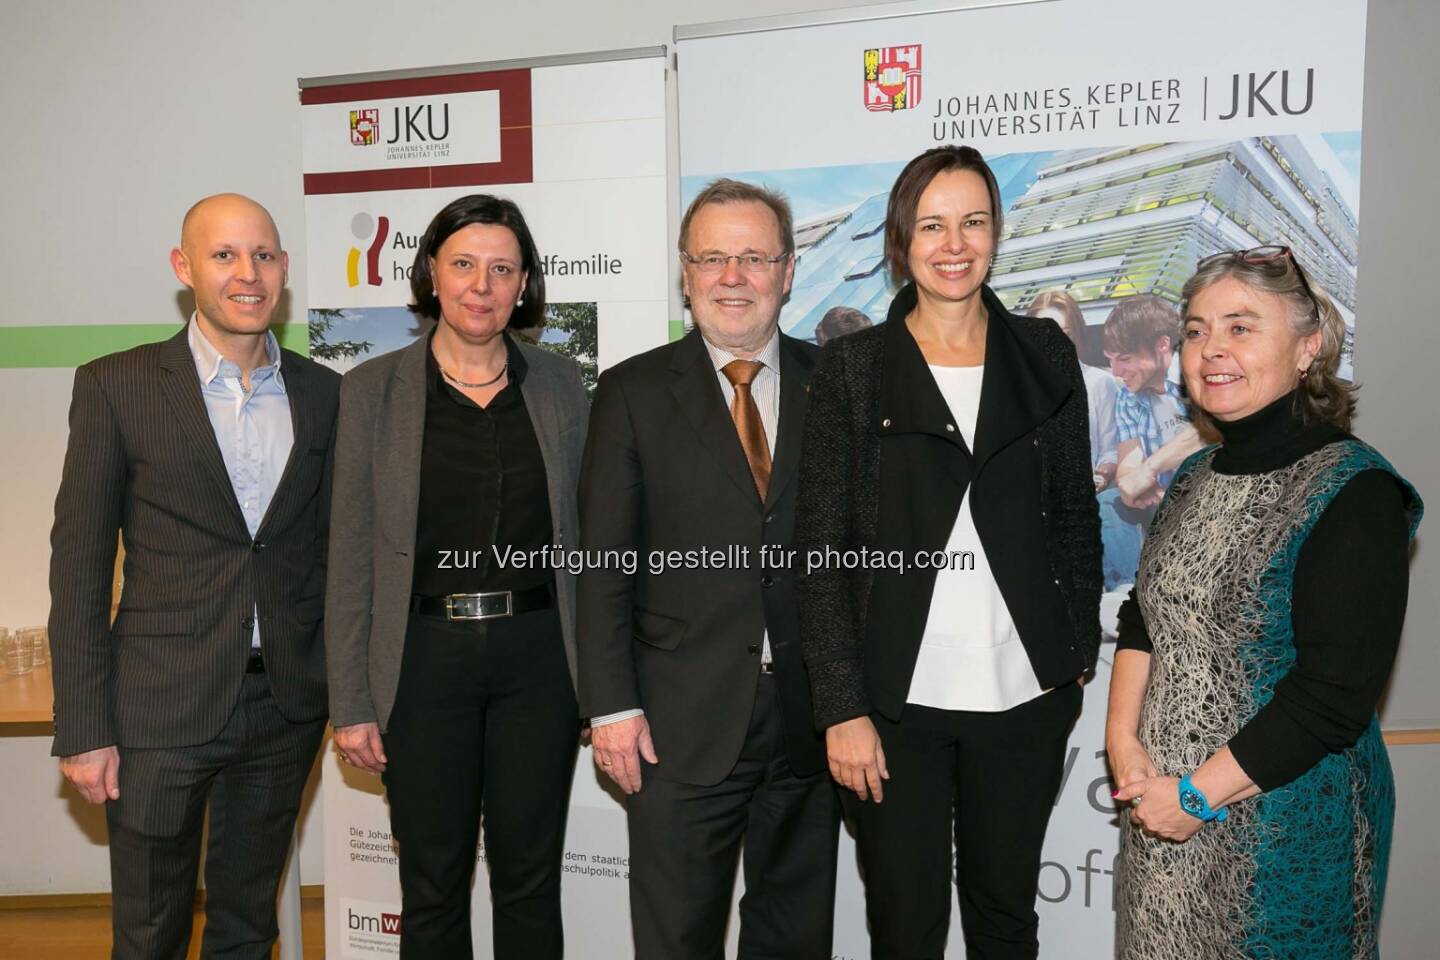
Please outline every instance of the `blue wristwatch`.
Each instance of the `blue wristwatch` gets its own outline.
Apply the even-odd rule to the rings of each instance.
[[[1189,773],[1180,779],[1178,786],[1179,805],[1184,812],[1204,822],[1225,821],[1228,817],[1228,810],[1224,808],[1217,810],[1213,809],[1204,793],[1193,785]]]

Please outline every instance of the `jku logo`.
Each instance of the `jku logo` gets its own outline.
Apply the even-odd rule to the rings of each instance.
[[[864,105],[870,112],[892,112],[916,108],[920,99],[921,73],[921,44],[869,49],[864,51]]]
[[[404,107],[402,124],[402,108],[397,106],[393,109],[392,136],[384,141],[389,146],[403,141],[407,143],[445,140],[449,136],[449,103],[442,103],[438,126],[433,103],[412,107]],[[420,128],[422,119],[424,120],[424,129]]]
[[[349,111],[349,123],[351,143],[358,146],[367,146],[376,144],[379,133],[379,110],[375,108],[363,108]]]
[[[1230,104],[1228,113],[1216,115],[1220,121],[1231,120],[1242,114],[1249,119],[1257,116],[1257,108],[1266,115],[1278,116],[1274,103],[1277,96],[1280,109],[1287,115],[1300,115],[1310,111],[1314,97],[1314,68],[1306,68],[1304,76],[1302,101],[1299,76],[1292,77],[1290,70],[1271,70],[1263,74],[1252,72],[1247,75],[1235,74],[1230,78]]]

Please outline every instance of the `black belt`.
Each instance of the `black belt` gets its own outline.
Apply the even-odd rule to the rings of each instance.
[[[763,661],[760,666],[760,670],[762,674],[773,674],[775,671],[773,661]]]
[[[265,666],[261,651],[257,649],[252,649],[247,660],[246,670],[247,674],[255,674],[267,672]]]
[[[412,595],[410,609],[413,613],[452,620],[483,620],[512,616],[552,607],[554,603],[553,591],[549,584],[517,591],[502,591],[432,596]]]

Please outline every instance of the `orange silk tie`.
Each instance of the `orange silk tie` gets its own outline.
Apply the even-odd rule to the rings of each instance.
[[[771,471],[771,455],[763,423],[751,391],[751,384],[765,364],[752,360],[734,360],[724,366],[722,372],[734,388],[734,396],[731,411],[738,435],[762,502],[766,499]]]

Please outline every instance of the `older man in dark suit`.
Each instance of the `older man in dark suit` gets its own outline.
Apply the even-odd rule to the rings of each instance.
[[[603,374],[597,390],[581,479],[581,533],[586,550],[636,550],[640,563],[632,576],[611,565],[581,575],[578,618],[581,710],[592,722],[595,761],[628,795],[632,916],[637,957],[648,960],[720,958],[738,854],[744,845],[745,893],[740,906],[741,957],[829,958],[832,933],[838,807],[812,721],[808,686],[800,653],[792,571],[785,555],[793,524],[794,484],[807,387],[817,350],[778,332],[778,316],[794,271],[792,218],[783,198],[747,184],[721,179],[703,190],[683,217],[681,235],[684,286],[697,327],[684,339],[630,359]]]
[[[321,738],[326,708],[322,621],[331,438],[340,382],[337,374],[279,346],[269,329],[289,266],[269,212],[248,198],[226,193],[201,201],[187,213],[171,263],[177,277],[195,292],[196,312],[175,337],[95,360],[76,370],[69,439],[52,535],[50,632],[54,659],[56,754],[64,775],[90,803],[105,803],[111,850],[114,958],[181,958],[190,941],[204,811],[210,807],[204,956],[267,958],[277,934],[275,900],[304,784]],[[125,540],[124,584],[116,619],[109,619],[117,534]]]

